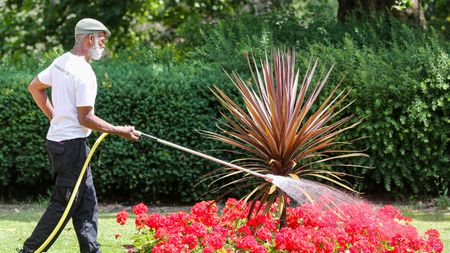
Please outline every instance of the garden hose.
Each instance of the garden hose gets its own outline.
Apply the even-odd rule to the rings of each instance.
[[[94,153],[99,145],[108,134],[109,133],[103,133],[96,141],[89,153],[88,156],[85,161],[79,176],[75,185],[68,203],[65,209],[65,210],[56,226],[52,232],[46,240],[35,252],[36,253],[41,253],[55,236],[56,235],[63,224],[73,204],[75,197],[76,196],[78,191],[81,184],[82,179],[86,171],[92,157]]]
[[[269,175],[265,175],[242,167],[222,160],[216,158],[202,153],[200,152],[189,149],[173,143],[166,141],[145,133],[139,132],[141,131],[136,131],[141,138],[142,136],[155,141],[172,147],[192,154],[201,157],[218,163],[224,165],[241,171],[252,175],[263,179],[269,182],[273,182],[273,178]]]
[[[64,212],[56,226],[52,232],[46,240],[34,253],[41,253],[55,236],[63,224],[73,204],[76,195],[78,191],[81,184],[82,179],[93,155],[99,145],[108,134],[104,132],[96,141],[93,146],[88,156],[85,161],[72,193]],[[273,178],[268,175],[264,175],[244,168],[199,152],[192,150],[170,142],[157,138],[151,135],[136,131],[140,137],[144,137],[175,148],[184,151],[201,157],[224,165],[253,175],[264,179],[269,182],[273,182]]]

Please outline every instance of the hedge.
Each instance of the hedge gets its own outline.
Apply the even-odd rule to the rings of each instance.
[[[207,87],[214,83],[220,86],[226,82],[226,78],[221,69],[212,69],[205,65],[193,63],[173,66],[152,61],[151,50],[142,53],[148,56],[134,59],[129,53],[125,56],[93,64],[97,72],[99,88],[96,104],[96,114],[115,124],[131,124],[142,131],[186,147],[216,155],[215,150],[222,149],[221,144],[203,139],[196,130],[214,130],[219,116],[218,104]],[[179,201],[188,202],[196,200],[207,191],[206,184],[194,187],[200,177],[219,166],[208,161],[147,140],[139,142],[129,142],[114,135],[105,139],[93,159],[92,166],[98,194],[102,198],[125,201],[135,201],[141,199],[152,201]],[[3,66],[1,77],[0,119],[2,126],[0,134],[3,143],[0,153],[2,161],[0,165],[0,187],[8,196],[23,197],[15,195],[25,186],[33,192],[44,192],[51,186],[51,173],[44,149],[45,136],[48,126],[47,120],[34,104],[26,88],[33,75],[45,67],[46,61],[21,71]],[[92,144],[99,133],[94,133],[91,139]],[[225,155],[222,159],[230,159]],[[112,192],[114,196],[110,198]]]
[[[311,57],[319,57],[323,66],[336,63],[329,85],[331,87],[343,78],[342,87],[352,88],[351,98],[356,100],[348,112],[365,119],[360,126],[346,134],[343,139],[367,138],[355,143],[355,148],[364,150],[371,157],[356,162],[373,168],[348,171],[364,178],[353,182],[356,188],[367,193],[387,193],[394,197],[416,196],[421,197],[448,194],[450,171],[450,132],[449,45],[441,35],[433,31],[425,32],[390,21],[389,29],[377,22],[367,25],[342,26],[333,22],[320,22],[292,30],[297,21],[288,19],[276,23],[277,16],[262,21],[255,17],[248,17],[239,22],[224,21],[214,26],[205,28],[182,47],[169,47],[161,49],[140,48],[121,51],[105,60],[93,63],[98,79],[99,87],[96,109],[96,114],[115,124],[133,124],[138,129],[163,139],[230,161],[234,156],[221,150],[229,147],[201,137],[196,130],[216,130],[220,107],[208,88],[215,84],[235,96],[236,92],[220,67],[247,75],[245,52],[253,48],[255,56],[261,56],[266,48],[295,46],[298,52],[298,61],[302,73]],[[107,137],[92,161],[92,168],[100,200],[163,202],[175,201],[188,203],[200,199],[208,188],[206,182],[194,187],[201,176],[221,166],[168,147],[147,141],[129,142],[117,137]],[[33,77],[46,66],[57,53],[53,53],[20,61],[3,62],[0,68],[0,138],[2,142],[0,150],[0,196],[6,199],[13,198],[23,199],[28,194],[46,194],[51,186],[51,175],[44,149],[44,138],[48,125],[47,120],[34,104],[25,87]],[[247,26],[252,28],[247,36],[241,36]],[[23,195],[16,195],[25,187],[30,190]],[[211,193],[205,197],[217,197],[219,193]],[[95,132],[91,138],[92,143],[99,134]],[[226,34],[237,35],[227,40]],[[290,36],[279,37],[284,32]]]

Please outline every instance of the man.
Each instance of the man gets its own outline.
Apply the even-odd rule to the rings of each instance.
[[[114,126],[94,114],[94,107],[97,90],[96,77],[90,65],[89,61],[101,59],[107,38],[111,32],[100,22],[93,19],[87,18],[79,21],[75,27],[75,44],[72,50],[60,56],[46,69],[39,73],[29,85],[28,89],[37,105],[50,120],[50,127],[47,134],[46,148],[56,179],[49,205],[31,235],[24,243],[22,253],[35,252],[49,236],[62,216],[85,160],[89,152],[86,141],[92,130],[114,134],[130,140],[138,140],[139,137],[133,126]],[[100,245],[97,240],[98,205],[90,168],[88,168],[73,205],[64,224],[64,227],[71,217],[78,240],[81,253],[100,253]],[[43,251],[47,251],[59,235],[60,231]],[[51,86],[51,102],[47,96],[45,90]]]

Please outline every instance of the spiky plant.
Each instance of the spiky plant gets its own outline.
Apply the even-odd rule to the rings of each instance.
[[[237,165],[262,174],[271,174],[299,179],[307,176],[329,181],[346,189],[351,190],[342,179],[343,173],[331,170],[336,165],[335,160],[351,157],[365,155],[359,152],[342,148],[347,144],[336,140],[341,133],[356,126],[359,122],[350,124],[353,115],[345,115],[340,118],[344,111],[352,102],[344,102],[349,94],[349,90],[338,91],[338,84],[316,109],[312,111],[313,105],[318,102],[319,95],[327,81],[333,67],[326,73],[322,71],[319,78],[313,78],[316,72],[318,62],[310,63],[302,81],[299,78],[299,70],[295,70],[295,50],[282,51],[274,49],[272,63],[268,60],[267,52],[263,61],[261,58],[261,69],[259,70],[255,59],[247,57],[252,76],[253,82],[246,82],[236,73],[226,73],[242,96],[245,107],[241,107],[219,88],[215,86],[211,90],[227,110],[228,114],[221,112],[224,120],[221,133],[203,132],[207,137],[227,143],[242,151],[245,156],[233,162]],[[286,195],[282,190],[275,191],[276,186],[268,182],[258,179],[247,173],[229,168],[225,168],[225,172],[214,175],[219,178],[213,182],[243,173],[242,176],[228,184],[217,187],[222,188],[237,184],[241,187],[253,187],[244,199],[258,200],[269,208],[278,198],[281,216],[285,207],[284,202]]]

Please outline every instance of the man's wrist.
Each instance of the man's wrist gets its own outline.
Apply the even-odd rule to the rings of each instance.
[[[111,134],[113,134],[117,135],[121,133],[120,128],[118,126],[114,126],[113,124]]]

